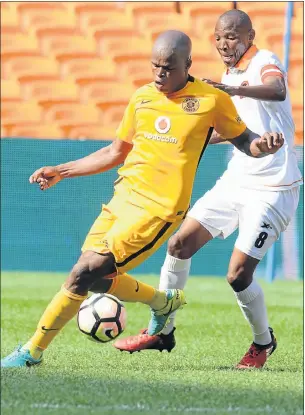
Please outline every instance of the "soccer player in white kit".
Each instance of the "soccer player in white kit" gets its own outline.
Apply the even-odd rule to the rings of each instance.
[[[259,50],[253,43],[255,35],[249,15],[239,10],[231,10],[220,16],[215,28],[216,47],[226,67],[221,84],[206,80],[211,84],[231,95],[240,116],[249,129],[260,135],[269,130],[283,133],[285,141],[283,146],[277,153],[261,158],[252,158],[235,148],[227,169],[214,187],[195,203],[180,229],[169,241],[167,255],[161,271],[160,289],[184,288],[189,273],[192,256],[210,240],[217,237],[224,239],[239,227],[239,232],[229,265],[227,279],[234,291],[238,303],[252,330],[253,342],[247,352],[235,368],[242,369],[262,367],[277,345],[273,331],[269,326],[263,292],[257,281],[253,279],[253,274],[258,263],[288,225],[297,208],[299,197],[299,190],[302,180],[293,146],[294,134],[294,126],[288,90],[286,73],[278,57],[268,50]],[[175,345],[174,312],[167,327],[158,336],[149,336],[145,329],[138,335],[118,340],[115,344],[116,348],[131,352],[148,349],[171,350]],[[210,142],[214,144],[224,140],[214,133]]]

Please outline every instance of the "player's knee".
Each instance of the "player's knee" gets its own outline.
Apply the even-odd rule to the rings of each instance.
[[[229,284],[230,284],[234,291],[238,292],[243,290],[247,288],[251,283],[253,279],[253,273],[246,269],[246,267],[242,264],[238,264],[238,263],[229,267],[229,269],[227,275],[227,280]]]
[[[185,240],[184,239],[180,237],[179,233],[177,233],[177,234],[171,237],[168,242],[168,251],[169,255],[176,257],[174,258],[184,259],[188,259],[192,257],[192,250],[190,244],[187,244]]]
[[[102,255],[92,252],[88,251],[81,255],[78,261],[73,268],[71,273],[66,283],[66,288],[76,293],[81,293],[89,291],[91,287],[106,276],[114,274],[116,271],[114,258],[112,254]]]

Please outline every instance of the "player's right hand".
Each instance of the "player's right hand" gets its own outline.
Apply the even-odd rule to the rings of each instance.
[[[34,183],[38,183],[41,190],[45,190],[53,186],[59,182],[62,178],[59,172],[56,167],[48,166],[41,168],[37,170],[30,176],[29,181],[31,184]]]

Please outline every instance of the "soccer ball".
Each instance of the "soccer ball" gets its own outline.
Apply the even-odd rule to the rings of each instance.
[[[111,341],[120,335],[124,330],[126,326],[127,313],[123,304],[115,297],[109,294],[93,294],[82,303],[78,313],[77,320],[80,331],[88,336],[90,340],[103,343]]]

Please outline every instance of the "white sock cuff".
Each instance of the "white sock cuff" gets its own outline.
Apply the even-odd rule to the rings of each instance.
[[[163,266],[165,268],[169,271],[176,272],[184,271],[188,271],[190,270],[191,262],[191,258],[187,259],[179,259],[172,256],[167,253]]]
[[[247,304],[254,300],[261,292],[262,294],[262,290],[260,286],[256,281],[257,280],[253,280],[251,284],[244,290],[239,292],[235,292],[235,295],[238,301],[242,304]]]

